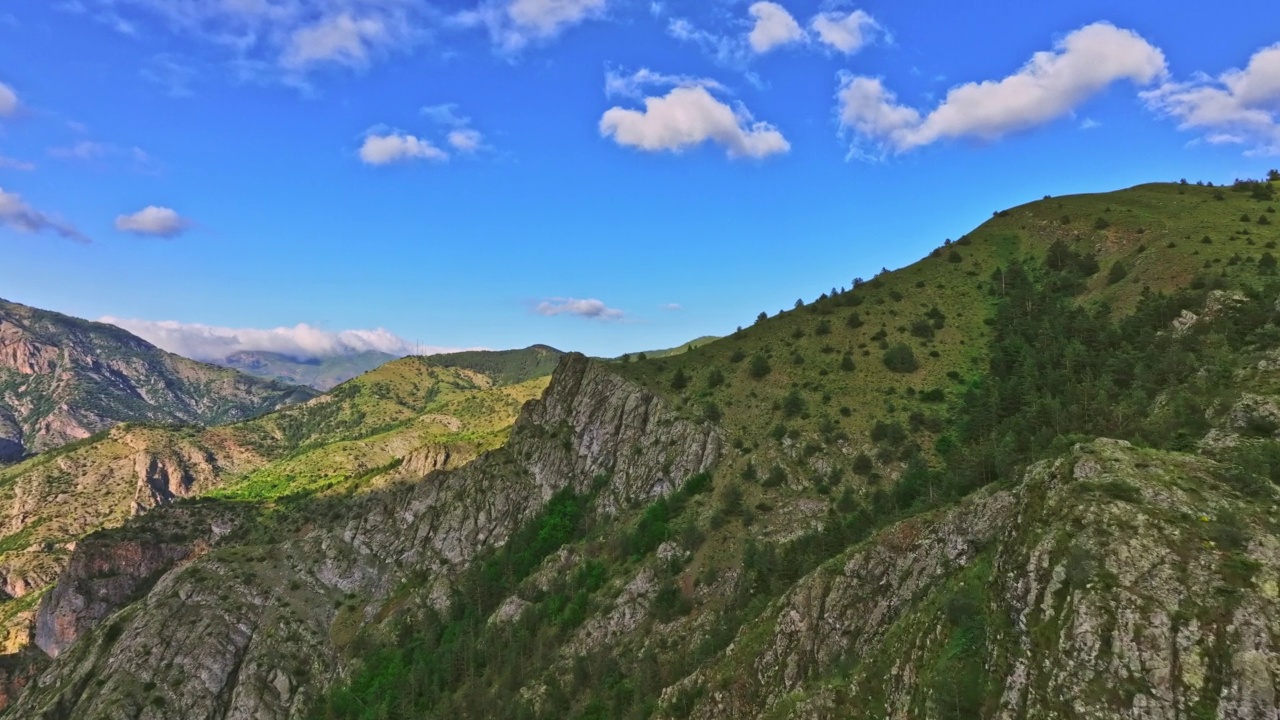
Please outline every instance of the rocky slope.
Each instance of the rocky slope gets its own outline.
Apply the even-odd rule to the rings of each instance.
[[[114,326],[91,322],[0,300],[0,463],[16,461],[27,454],[41,452],[75,440],[83,439],[125,421],[214,424],[246,419],[314,396],[311,391],[264,380],[169,354]]]
[[[235,718],[302,717],[328,685],[343,675],[354,659],[360,627],[417,602],[440,607],[448,604],[452,579],[480,554],[502,543],[560,490],[597,491],[595,511],[604,518],[669,493],[687,478],[714,466],[722,444],[714,428],[679,419],[655,396],[625,382],[582,357],[570,356],[560,366],[545,397],[526,406],[507,446],[463,468],[327,506],[332,515],[324,527],[309,517],[274,518],[289,539],[268,545],[255,542],[262,518],[205,517],[191,523],[176,549],[153,543],[141,552],[136,536],[156,537],[150,526],[174,527],[173,513],[152,514],[135,530],[127,528],[83,543],[55,589],[40,606],[38,643],[58,661],[9,713],[15,717],[206,717]],[[154,581],[154,588],[135,604],[125,605]],[[204,504],[183,512],[217,513]],[[412,578],[415,592],[406,597],[403,584]],[[100,621],[122,608],[105,626]]]
[[[19,605],[40,594],[68,564],[80,539],[96,530],[120,526],[133,517],[177,500],[214,492],[233,500],[267,500],[290,494],[373,487],[400,478],[463,465],[484,451],[501,445],[523,402],[541,392],[546,379],[504,388],[493,388],[487,377],[467,371],[433,368],[417,358],[400,360],[320,398],[245,422],[215,428],[120,425],[93,440],[62,448],[0,471],[0,598],[0,624],[11,637],[7,652],[17,652],[31,636],[34,620],[30,612],[4,612],[8,605]],[[140,547],[123,562],[145,564],[147,548]]]

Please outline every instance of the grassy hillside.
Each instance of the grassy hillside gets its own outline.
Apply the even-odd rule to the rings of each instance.
[[[489,377],[498,385],[512,385],[548,375],[554,370],[563,352],[542,344],[523,349],[500,351],[470,351],[429,356],[429,362],[438,366],[467,369],[479,372]]]
[[[685,353],[692,349],[720,339],[720,336],[702,336],[689,341],[677,347],[665,349],[644,351],[635,353],[628,353],[613,360],[624,362],[628,362],[634,359],[640,360],[647,359],[657,359]]]
[[[1270,221],[1274,185],[1220,189],[1161,183],[1103,195],[1048,199],[1009,210],[910,267],[860,283],[683,354],[616,365],[618,371],[671,399],[684,413],[722,426],[732,446],[713,476],[610,525],[590,518],[591,495],[561,498],[527,531],[532,539],[558,529],[542,572],[526,560],[509,584],[493,587],[489,566],[508,567],[525,547],[500,550],[459,581],[459,603],[450,614],[422,613],[330,699],[317,718],[389,718],[409,714],[503,717],[721,717],[726,702],[790,718],[807,706],[877,718],[895,712],[924,717],[990,717],[1009,676],[987,672],[1021,653],[1008,643],[1006,596],[983,594],[998,563],[1020,583],[1024,548],[1049,540],[1080,586],[1105,607],[1138,603],[1203,617],[1207,643],[1230,643],[1218,602],[1179,611],[1179,594],[1153,590],[1136,601],[1109,580],[1141,572],[1125,554],[1111,555],[1109,523],[1135,516],[1125,505],[1139,506],[1146,523],[1121,523],[1136,546],[1193,529],[1198,543],[1183,562],[1208,569],[1225,593],[1261,592],[1233,568],[1277,570],[1242,538],[1272,542],[1279,529],[1266,518],[1280,480],[1280,411],[1247,395],[1275,391],[1280,343],[1272,303],[1279,290],[1272,251],[1280,235]],[[907,549],[932,532],[939,547],[977,546],[954,573],[939,565],[926,590],[855,576],[851,593],[867,581],[879,589],[866,603],[904,603],[884,618],[850,607],[844,622],[877,640],[812,659],[805,692],[787,696],[788,684],[748,681],[785,648],[797,618],[812,612],[800,594],[783,617],[775,604],[803,583],[828,588],[821,569],[932,561]],[[1154,450],[1088,449],[1120,467],[1052,498],[1064,508],[1095,502],[1102,512],[1080,511],[1072,531],[1061,511],[996,542],[1008,496],[988,496],[956,506],[978,488],[1005,489],[1033,509],[1046,503],[1045,469],[1023,481],[1027,466],[1097,436],[1120,438]],[[1049,637],[1039,649],[1044,682],[1065,682],[1077,660]],[[1129,688],[1118,698],[1079,688],[1081,703],[1114,711],[1142,690]],[[1195,698],[1196,707],[1217,707],[1222,678]],[[949,619],[939,646],[925,631],[941,611]],[[525,608],[511,625],[493,624],[514,599]],[[466,672],[449,671],[450,658],[484,657]],[[405,669],[433,680],[404,691]],[[975,522],[982,540],[955,534]],[[1229,542],[1230,552],[1216,553],[1208,543]],[[1074,550],[1069,538],[1091,528]],[[816,628],[810,643],[828,642]]]

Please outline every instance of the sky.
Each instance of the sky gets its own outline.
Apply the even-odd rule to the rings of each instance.
[[[267,349],[308,356],[372,349],[397,353],[546,344],[603,356],[673,346],[700,335],[722,334],[834,287],[911,263],[1002,209],[1039,198],[1181,179],[1227,182],[1280,166],[1280,3],[1245,0],[1206,7],[1162,2],[942,2],[648,2],[613,0],[0,0],[0,298],[93,319],[107,319],[169,349],[208,360],[233,349]]]

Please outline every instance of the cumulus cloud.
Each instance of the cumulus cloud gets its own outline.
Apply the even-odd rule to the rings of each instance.
[[[0,226],[7,226],[24,233],[36,234],[48,231],[75,242],[88,243],[89,239],[72,225],[34,209],[23,201],[20,195],[6,191],[0,187]]]
[[[1148,105],[1159,113],[1177,120],[1181,129],[1201,131],[1209,143],[1248,145],[1252,154],[1280,154],[1280,42],[1256,52],[1243,70],[1233,69],[1216,78],[1201,76],[1189,82],[1167,82],[1160,87],[1142,94]]]
[[[992,140],[1054,120],[1067,114],[1115,82],[1126,80],[1145,86],[1167,75],[1164,54],[1137,34],[1106,23],[1094,23],[1068,34],[1052,51],[1037,52],[1018,72],[1001,80],[968,83],[951,89],[942,103],[926,115],[901,103],[878,79],[843,73],[837,95],[841,127],[855,134],[857,142],[883,152],[903,152],[945,139],[968,137]]]
[[[220,361],[237,352],[258,351],[279,353],[300,360],[319,359],[372,351],[404,356],[413,353],[430,354],[449,352],[450,348],[424,347],[413,344],[384,329],[328,331],[303,323],[295,326],[269,329],[231,328],[177,322],[119,318],[108,316],[99,320],[118,326],[169,352],[205,362]]]
[[[783,7],[774,2],[762,1],[751,5],[748,10],[749,15],[754,19],[754,24],[748,36],[748,43],[756,53],[765,53],[784,45],[802,41],[806,38],[805,33],[793,16]]]
[[[487,29],[494,44],[500,49],[507,52],[519,51],[531,42],[553,38],[565,29],[590,19],[601,16],[606,8],[606,0],[502,0],[483,4],[479,9],[461,13],[455,17],[455,21],[465,26],[482,26]]]
[[[605,112],[598,125],[602,136],[611,138],[618,144],[652,152],[667,151],[676,153],[709,141],[723,146],[730,158],[761,158],[788,151],[791,145],[772,124],[755,121],[743,107],[732,107],[718,99],[703,84],[678,85],[662,97],[646,97],[643,110],[614,107]]]
[[[289,69],[303,69],[316,63],[333,62],[361,67],[368,63],[371,49],[387,41],[388,31],[382,20],[375,18],[357,18],[348,13],[343,13],[325,18],[313,24],[299,28],[293,32],[281,57],[282,64]]]
[[[855,10],[847,13],[827,12],[820,13],[811,20],[810,26],[820,42],[844,54],[853,54],[857,52],[872,40],[881,27],[872,16],[861,10]]]
[[[15,91],[9,86],[0,81],[0,117],[9,117],[15,115],[20,105]]]
[[[591,319],[606,320],[617,320],[626,316],[623,311],[608,307],[604,302],[597,299],[551,298],[539,302],[532,310],[537,314],[548,317],[567,315]]]
[[[149,206],[130,215],[121,215],[116,218],[115,225],[117,230],[134,234],[166,238],[174,238],[186,231],[192,225],[188,220],[182,217],[175,211],[167,207]]]
[[[359,151],[359,156],[365,164],[378,166],[411,160],[422,160],[443,161],[448,159],[448,154],[434,145],[430,141],[418,138],[412,135],[394,132],[383,134],[372,134],[366,137]]]

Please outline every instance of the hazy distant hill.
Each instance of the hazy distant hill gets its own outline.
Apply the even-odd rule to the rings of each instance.
[[[258,377],[299,385],[303,385],[322,391],[326,391],[346,381],[359,376],[397,358],[396,355],[375,351],[369,351],[326,358],[300,359],[283,354],[265,351],[240,351],[216,363]]]
[[[524,349],[500,351],[470,351],[429,356],[428,360],[433,365],[468,369],[485,374],[499,385],[509,385],[521,383],[531,379],[548,375],[553,371],[564,353],[547,345],[535,345]]]
[[[214,424],[244,419],[315,396],[310,390],[252,377],[228,369],[193,361],[164,351],[116,326],[98,323],[0,300],[0,462],[17,460],[27,453],[43,451],[93,434],[124,421]]]

